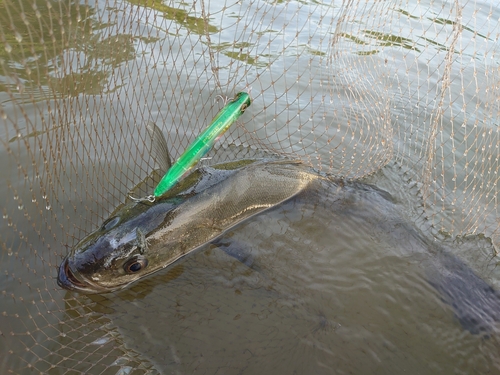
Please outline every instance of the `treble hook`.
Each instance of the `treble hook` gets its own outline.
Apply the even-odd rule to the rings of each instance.
[[[155,202],[155,196],[153,195],[149,195],[143,198],[136,198],[132,196],[129,193],[128,197],[133,201],[137,203],[147,201],[151,203]]]
[[[218,95],[217,94],[216,99],[220,98],[223,102],[224,106],[228,103],[234,99],[227,97],[223,97],[222,95]]]

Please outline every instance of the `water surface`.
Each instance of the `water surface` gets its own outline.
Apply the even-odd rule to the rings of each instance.
[[[13,28],[1,53],[0,95],[2,120],[0,162],[5,175],[0,190],[5,198],[0,225],[1,311],[0,372],[22,373],[247,373],[493,373],[498,371],[498,334],[496,326],[486,334],[473,334],[459,323],[452,308],[429,282],[428,265],[438,264],[434,247],[414,246],[401,228],[412,228],[459,257],[491,285],[500,287],[493,247],[483,236],[453,237],[472,232],[494,236],[497,224],[495,185],[498,181],[498,115],[489,104],[498,78],[498,9],[482,3],[467,4],[462,11],[461,47],[450,55],[458,10],[440,2],[387,2],[343,8],[334,4],[302,1],[187,4],[178,1],[62,3],[5,3],[2,23]],[[219,245],[209,245],[164,271],[121,292],[100,296],[82,296],[61,290],[56,283],[57,266],[70,247],[101,222],[152,169],[143,125],[152,120],[164,130],[175,158],[221,107],[215,95],[227,96],[251,86],[253,106],[221,142],[224,147],[203,163],[278,153],[300,158],[323,171],[354,178],[374,172],[365,180],[390,192],[395,202],[363,197],[355,210],[350,201],[335,200],[335,191],[294,200],[240,225],[225,235]],[[223,251],[226,246],[247,253],[252,261],[245,265]],[[446,56],[453,60],[448,87],[442,85]],[[479,168],[474,155],[484,155],[488,168]],[[443,93],[445,99],[440,121],[435,121]],[[431,154],[430,137],[443,146]]]

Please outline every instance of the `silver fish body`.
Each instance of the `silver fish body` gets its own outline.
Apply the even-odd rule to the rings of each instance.
[[[123,288],[140,279],[173,263],[180,258],[217,238],[242,221],[262,212],[305,192],[302,197],[319,205],[332,212],[342,212],[364,222],[376,224],[376,235],[386,237],[396,248],[400,248],[402,257],[420,253],[432,255],[421,262],[427,280],[440,294],[443,301],[451,306],[460,324],[472,334],[491,332],[500,320],[500,294],[477,275],[448,249],[429,239],[414,226],[406,222],[398,212],[396,203],[390,194],[373,186],[360,183],[336,181],[326,178],[297,162],[279,161],[240,161],[209,168],[200,168],[187,177],[166,196],[155,202],[136,202],[118,208],[100,228],[78,243],[59,267],[58,282],[61,287],[84,293],[104,293]]]
[[[189,176],[166,196],[154,202],[135,202],[117,209],[101,227],[86,237],[75,246],[59,267],[58,284],[64,288],[84,293],[103,293],[123,288],[136,281],[171,264],[180,258],[213,240],[242,221],[273,207],[299,194],[312,184],[327,179],[298,162],[288,161],[239,161],[211,167],[200,168]]]

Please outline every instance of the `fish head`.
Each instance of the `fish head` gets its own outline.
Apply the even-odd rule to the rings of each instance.
[[[148,245],[147,235],[163,224],[171,217],[180,203],[177,199],[158,204],[134,203],[117,211],[96,230],[80,241],[70,252],[60,265],[57,281],[62,288],[83,293],[105,293],[121,289],[141,278],[161,268],[164,263],[155,258],[158,254],[147,251]],[[166,257],[169,251],[164,251]],[[169,243],[164,243],[167,248]]]

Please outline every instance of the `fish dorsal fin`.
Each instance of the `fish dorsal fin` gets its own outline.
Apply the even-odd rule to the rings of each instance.
[[[164,175],[171,167],[172,164],[167,142],[163,133],[159,127],[151,122],[147,124],[147,129],[148,133],[151,138],[151,156],[159,168],[160,175]]]

